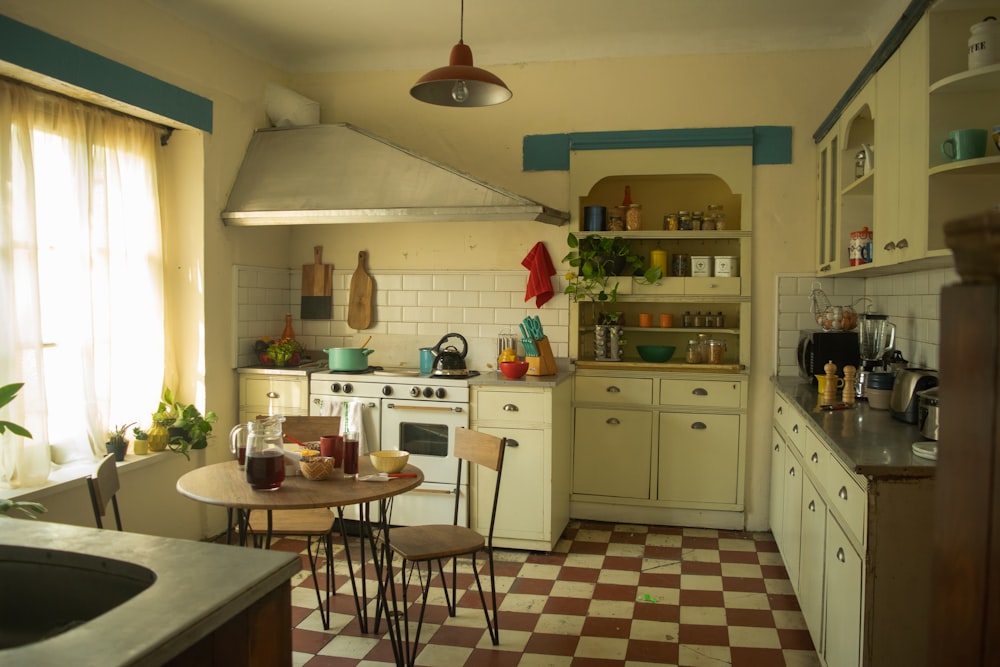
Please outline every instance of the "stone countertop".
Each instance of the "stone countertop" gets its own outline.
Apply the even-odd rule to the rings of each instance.
[[[919,428],[892,418],[888,411],[871,409],[866,401],[859,401],[854,408],[835,411],[820,411],[818,390],[810,383],[799,378],[774,377],[776,389],[808,417],[835,454],[855,473],[875,478],[900,477],[931,477],[935,475],[936,461],[916,457],[912,452],[911,444],[928,440],[920,434]]]
[[[328,360],[324,358],[301,363],[299,366],[289,366],[281,367],[257,365],[242,367],[236,369],[239,374],[282,375],[296,375],[307,376],[314,372],[324,372],[329,371]]]
[[[211,633],[300,570],[298,554],[159,537],[0,516],[0,540],[2,544],[81,553],[145,566],[156,573],[156,581],[140,594],[85,624],[46,640],[0,651],[0,665],[78,665],[81,660],[105,667],[132,665],[161,665]],[[6,599],[4,604],[17,604]]]
[[[491,370],[483,371],[477,376],[469,380],[470,387],[508,387],[514,389],[537,387],[554,387],[573,377],[574,373],[572,369],[559,365],[557,374],[545,376],[531,376],[527,375],[515,380],[509,379],[498,370]]]

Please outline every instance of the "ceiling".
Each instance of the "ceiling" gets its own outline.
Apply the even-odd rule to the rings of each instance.
[[[740,53],[810,49],[875,48],[909,4],[908,0],[469,0],[465,4],[464,37],[479,66],[669,54]],[[254,57],[291,72],[338,71],[421,70],[446,65],[451,46],[459,41],[461,0],[144,0]]]

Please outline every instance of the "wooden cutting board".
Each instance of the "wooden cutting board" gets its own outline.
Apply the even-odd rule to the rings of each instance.
[[[349,295],[348,316],[348,323],[350,327],[357,330],[369,328],[372,320],[372,302],[373,280],[365,267],[366,251],[358,251],[358,265],[352,276]]]
[[[322,264],[322,246],[314,246],[314,263],[303,265],[302,274],[301,305],[301,319],[332,319],[332,282],[333,264]]]

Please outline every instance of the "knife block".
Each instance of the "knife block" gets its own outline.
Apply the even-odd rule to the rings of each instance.
[[[543,376],[553,375],[557,374],[557,368],[547,336],[535,341],[535,344],[538,350],[538,356],[527,356],[526,361],[530,364],[526,375]]]

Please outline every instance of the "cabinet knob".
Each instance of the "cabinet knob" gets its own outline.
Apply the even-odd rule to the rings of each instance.
[[[818,453],[817,452],[813,452],[810,458],[810,460],[814,463],[818,463],[819,461]]]
[[[845,486],[842,486],[838,493],[838,495],[841,499],[846,501],[848,499],[848,495],[847,490]]]
[[[828,264],[823,266],[818,270],[821,272],[826,272],[830,271],[832,267],[830,266],[832,265]]]
[[[783,406],[779,406],[777,409],[777,413],[778,415],[782,415],[783,413]]]
[[[508,438],[506,441],[506,447],[519,447],[519,442],[516,440]]]
[[[519,409],[517,405],[508,403],[509,404],[505,404],[502,408],[503,411],[511,412],[515,412],[519,411]]]
[[[616,418],[612,417],[608,419],[607,418],[606,423],[610,425],[619,425],[621,421]]]
[[[774,446],[774,451],[779,451],[780,449],[780,444],[778,443],[777,442]]]
[[[794,467],[793,465],[793,467],[789,469],[789,476],[794,477],[796,476],[796,471]]]
[[[812,512],[816,512],[816,508],[815,501],[811,499],[807,506],[808,510]]]
[[[906,238],[903,238],[896,242],[896,248],[899,249],[904,249],[908,247],[908,242]]]
[[[696,396],[706,396],[708,395],[708,391],[706,389],[702,388],[694,388],[691,393]]]
[[[691,429],[696,430],[703,430],[707,429],[707,425],[702,422],[695,422],[691,424]]]
[[[611,385],[613,386],[608,386],[606,390],[607,393],[620,393],[621,391],[619,387]]]
[[[266,395],[268,399],[277,399],[281,397],[278,393],[273,391],[269,391]]]
[[[843,547],[837,549],[836,556],[837,560],[842,563],[846,563],[846,557]]]
[[[799,428],[798,424],[794,424],[791,430],[792,430],[793,433],[796,434],[799,432]]]
[[[896,244],[894,242],[890,241],[884,245],[883,249],[887,251],[891,251],[895,249],[896,248]]]

